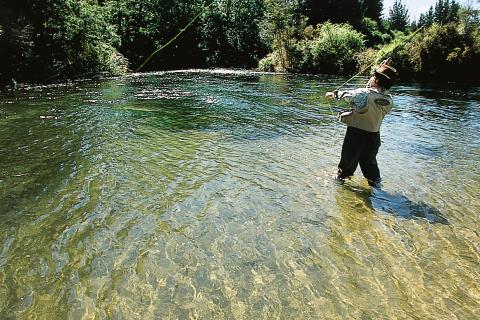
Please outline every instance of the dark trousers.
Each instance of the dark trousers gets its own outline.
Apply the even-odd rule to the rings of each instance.
[[[359,163],[364,177],[368,179],[370,183],[375,183],[380,181],[380,172],[377,163],[376,158],[381,142],[379,132],[372,133],[353,127],[347,127],[347,130],[342,147],[341,158],[339,165],[338,178],[340,179],[344,179],[353,175]]]

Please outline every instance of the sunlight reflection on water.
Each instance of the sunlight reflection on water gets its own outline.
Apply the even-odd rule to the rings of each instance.
[[[450,91],[400,84],[393,93],[396,107],[384,122],[379,160],[384,180],[382,189],[370,189],[359,172],[351,181],[341,185],[331,178],[335,173],[345,128],[336,122],[322,94],[344,80],[322,77],[221,70],[214,71],[196,70],[133,75],[129,77],[64,86],[32,87],[0,97],[0,186],[0,318],[113,318],[117,319],[200,318],[311,318],[344,319],[397,318],[474,319],[480,312],[479,268],[479,166],[480,152],[478,115],[480,110],[478,89]]]

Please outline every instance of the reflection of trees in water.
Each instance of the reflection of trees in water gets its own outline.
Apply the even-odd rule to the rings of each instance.
[[[4,140],[0,138],[0,148],[2,156],[0,160],[0,182],[4,187],[0,192],[0,212],[6,215],[13,212],[23,212],[25,207],[38,200],[39,196],[48,192],[54,192],[64,179],[68,178],[77,167],[82,157],[82,144],[86,143],[84,137],[84,128],[79,127],[73,132],[71,126],[71,121],[75,116],[66,114],[66,110],[71,101],[60,97],[54,105],[45,102],[43,98],[34,97],[40,99],[33,102],[24,101],[12,104],[9,113],[16,116],[4,119],[1,123]],[[10,218],[14,219],[14,215]]]

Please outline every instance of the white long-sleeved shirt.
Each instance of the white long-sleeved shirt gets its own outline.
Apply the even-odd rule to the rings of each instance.
[[[379,132],[382,121],[386,114],[390,112],[393,106],[393,101],[391,96],[387,91],[376,88],[362,88],[353,90],[338,92],[338,98],[347,102],[351,108],[351,111],[345,112],[340,115],[340,121],[344,123],[348,126],[355,127],[370,132]]]

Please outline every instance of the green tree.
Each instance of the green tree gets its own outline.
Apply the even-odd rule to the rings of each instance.
[[[378,22],[381,21],[382,12],[383,8],[383,0],[364,0],[361,2],[363,14],[363,17],[372,19],[373,20]]]
[[[327,22],[311,30],[309,37],[302,39],[299,44],[302,54],[302,60],[299,66],[300,71],[327,74],[347,74],[352,73],[356,70],[357,64],[356,56],[365,49],[364,43],[365,43],[364,35],[353,29],[353,27],[347,24],[334,24]]]
[[[64,0],[57,0],[52,3],[47,1],[45,8],[44,26],[42,30],[42,39],[44,45],[41,49],[43,61],[50,61],[52,69],[55,75],[72,77],[83,76],[90,76],[104,72],[108,74],[120,72],[122,70],[115,70],[117,64],[123,60],[114,47],[118,42],[118,38],[113,27],[108,21],[103,7],[92,1]]]
[[[0,4],[2,8],[0,11],[0,58],[2,62],[0,65],[0,88],[14,82],[16,77],[17,80],[24,80],[19,76],[24,74],[33,58],[34,47],[33,40],[34,31],[32,26],[21,11],[21,2],[7,2],[2,1]]]
[[[260,32],[262,39],[269,44],[273,55],[268,58],[276,61],[271,63],[276,65],[278,70],[291,70],[295,67],[297,60],[296,43],[301,34],[305,24],[297,12],[299,3],[295,0],[264,0],[265,12],[260,27]]]
[[[369,47],[374,47],[380,44],[384,44],[388,42],[392,39],[391,35],[385,32],[382,24],[370,18],[364,17],[358,30],[359,31],[366,36],[366,45]]]
[[[206,56],[205,58],[208,66],[220,66],[251,67],[255,66],[260,58],[266,54],[267,50],[267,46],[260,36],[260,23],[264,14],[265,6],[262,0],[219,0],[214,5],[210,6],[202,21],[200,28],[201,39],[200,44],[202,51]]]
[[[403,0],[395,0],[395,1],[392,7],[390,8],[389,13],[388,21],[391,29],[395,30],[404,31],[405,31],[409,23],[409,14],[408,10],[406,6],[402,1]]]
[[[478,49],[478,39],[473,35],[460,32],[457,24],[453,23],[442,25],[435,23],[424,32],[416,41],[411,44],[409,49],[411,58],[415,66],[415,71],[418,78],[422,80],[451,81],[478,82],[478,79],[474,78],[474,74],[465,70],[477,70],[480,66],[480,52]]]
[[[435,21],[434,7],[430,7],[428,11],[424,13],[421,14],[419,18],[418,26],[431,26]]]
[[[435,18],[435,22],[442,24],[458,21],[458,14],[460,6],[455,0],[449,1],[451,0],[440,0],[436,3],[434,12]]]
[[[4,79],[13,78],[23,81],[44,81],[97,75],[101,73],[112,74],[118,74],[126,71],[126,62],[115,48],[118,38],[107,18],[104,8],[95,1],[77,0],[20,0],[14,1],[8,0],[3,3],[0,23],[4,31],[0,36],[2,59],[2,67],[0,67],[0,78]]]
[[[479,32],[480,24],[480,9],[475,9],[472,5],[468,5],[463,7],[459,10],[459,21],[458,19],[460,30],[465,33],[474,35]]]
[[[434,23],[445,24],[458,21],[459,15],[460,5],[454,0],[438,0],[434,6],[431,6],[427,12],[420,15],[419,22],[419,26],[430,26]]]
[[[184,0],[180,1],[170,0],[112,0],[107,3],[110,14],[110,21],[115,25],[117,34],[121,37],[120,52],[128,58],[134,68],[142,64],[148,56],[158,48],[165,44],[176,35],[206,6],[202,1],[194,0]],[[198,28],[192,27],[185,31],[172,45],[167,47],[152,58],[146,66],[146,70],[170,69],[198,65],[202,60],[202,55],[198,45],[200,38]]]

